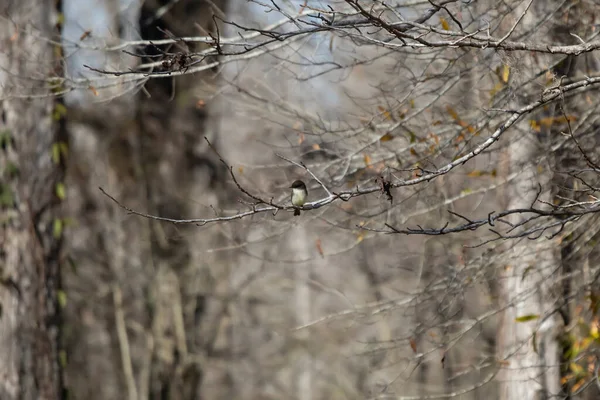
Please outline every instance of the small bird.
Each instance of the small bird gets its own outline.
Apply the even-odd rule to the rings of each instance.
[[[292,189],[291,200],[293,206],[299,207],[303,206],[306,202],[308,194],[307,188],[304,182],[300,180],[295,180],[290,187]],[[294,212],[294,216],[300,215],[300,210],[295,208]]]

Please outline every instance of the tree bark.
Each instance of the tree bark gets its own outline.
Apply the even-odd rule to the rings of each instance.
[[[18,399],[23,400],[57,399],[62,396],[61,365],[59,361],[60,308],[57,301],[60,279],[61,220],[58,207],[62,196],[57,196],[57,185],[62,178],[64,152],[52,158],[53,146],[64,140],[60,126],[52,115],[55,103],[52,97],[44,96],[43,81],[53,69],[53,54],[50,42],[38,39],[52,37],[50,18],[54,13],[52,1],[21,0],[5,2],[2,6],[3,22],[0,26],[0,36],[2,51],[0,55],[0,129],[2,137],[2,148],[0,152],[1,193],[0,260],[0,398],[4,400]],[[14,94],[30,94],[30,98],[17,98]]]
[[[181,400],[205,398],[218,399],[217,390],[201,387],[221,377],[208,363],[213,362],[207,355],[213,346],[211,333],[220,318],[212,311],[220,309],[216,288],[210,284],[214,271],[223,272],[217,256],[207,256],[205,250],[214,247],[221,238],[216,227],[176,226],[129,216],[98,190],[100,186],[124,204],[153,214],[177,218],[206,214],[209,205],[219,207],[222,188],[216,176],[220,167],[212,158],[203,136],[218,144],[217,135],[210,132],[211,104],[199,109],[197,102],[213,78],[209,73],[151,80],[146,84],[144,93],[123,96],[106,103],[98,103],[91,92],[79,97],[95,101],[87,104],[77,98],[69,104],[67,129],[72,139],[72,159],[68,168],[69,210],[78,224],[67,232],[67,252],[76,262],[76,273],[65,273],[65,286],[70,300],[67,310],[69,357],[66,373],[75,398],[103,399],[139,398]],[[139,20],[122,23],[117,12],[107,14],[111,24],[107,31],[124,33],[127,25],[145,39],[163,38],[165,29],[177,36],[198,35],[198,26],[207,31],[212,31],[214,7],[224,8],[225,1],[204,1],[188,0],[173,2],[164,15],[159,12],[164,2],[148,0],[141,5]],[[99,59],[126,69],[121,62],[124,55],[99,51]],[[138,53],[158,53],[155,46],[149,46]],[[98,12],[109,9],[114,2],[104,1]],[[78,42],[80,33],[76,31],[68,39]],[[73,13],[74,25],[82,24]]]
[[[524,237],[509,243],[506,253],[506,264],[501,266],[500,282],[501,306],[505,307],[498,335],[498,355],[502,364],[500,375],[500,399],[548,399],[561,394],[559,347],[557,339],[558,329],[558,319],[556,313],[551,312],[556,305],[555,284],[560,264],[560,245],[554,240],[548,240],[549,231],[534,241]],[[510,143],[507,149],[507,156],[510,172],[519,175],[508,184],[508,209],[519,209],[544,206],[541,202],[551,202],[553,195],[552,173],[556,163],[550,148],[551,135],[547,132],[536,133],[529,127],[529,121],[522,121],[509,139]],[[547,11],[549,4],[539,5],[535,3],[526,12],[527,2],[523,2],[515,11],[516,18],[525,12],[520,28],[526,30],[534,27]],[[530,71],[542,70],[544,60],[535,59],[521,66],[517,60],[513,74],[516,80],[526,79]],[[520,216],[509,220],[514,224],[524,217]],[[506,31],[516,20],[507,20]],[[526,97],[532,94],[525,91],[521,94]],[[550,35],[554,33],[551,28],[546,34]],[[533,31],[542,36],[541,31]]]

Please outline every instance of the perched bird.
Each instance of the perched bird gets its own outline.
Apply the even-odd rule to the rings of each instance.
[[[304,182],[300,180],[295,180],[290,187],[292,189],[291,200],[293,206],[299,207],[303,206],[306,202],[308,194],[307,188]],[[294,216],[300,215],[300,210],[295,208],[294,212]]]

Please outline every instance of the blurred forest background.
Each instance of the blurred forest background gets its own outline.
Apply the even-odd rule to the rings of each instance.
[[[151,400],[232,399],[595,399],[600,397],[600,284],[599,115],[597,96],[600,83],[598,2],[594,0],[372,0],[0,0],[0,400],[29,399]],[[298,178],[309,185],[309,203],[298,217],[293,217],[289,185]]]

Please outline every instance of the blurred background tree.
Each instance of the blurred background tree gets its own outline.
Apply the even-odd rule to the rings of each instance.
[[[362,1],[72,0],[32,2],[6,0],[2,7],[0,98],[2,103],[0,311],[0,397],[32,399],[246,399],[595,398],[600,394],[598,252],[595,245],[599,229],[597,133],[598,23],[593,1]],[[292,217],[289,184],[302,178],[309,186],[309,201],[300,217]]]

